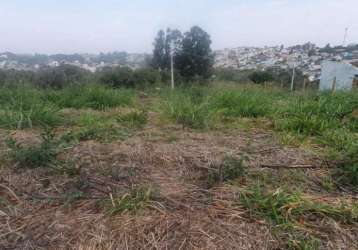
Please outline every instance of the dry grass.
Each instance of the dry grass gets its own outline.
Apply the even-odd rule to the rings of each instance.
[[[259,129],[241,130],[235,129],[201,132],[181,129],[174,125],[161,123],[158,127],[156,113],[149,113],[147,125],[134,136],[124,141],[115,141],[111,143],[102,143],[94,141],[84,141],[68,147],[59,157],[72,160],[77,171],[75,175],[53,173],[47,169],[33,169],[15,170],[9,162],[3,163],[0,174],[0,249],[196,249],[285,249],[289,239],[288,235],[277,234],[275,227],[262,218],[249,216],[246,209],[238,202],[241,190],[259,178],[265,180],[268,188],[293,185],[314,199],[319,199],[332,204],[346,199],[354,202],[355,196],[338,189],[328,192],[322,185],[322,176],[326,175],[328,164],[313,152],[295,147],[283,146],[276,140],[274,135]],[[304,235],[311,235],[321,239],[321,249],[354,249],[358,238],[357,225],[346,225],[330,219],[325,219],[316,223],[303,232]],[[129,193],[137,186],[150,185],[155,191],[155,196],[135,213],[123,212],[111,216],[106,213],[106,205],[111,204],[111,200]],[[205,184],[209,170],[220,165],[227,155],[234,157],[246,156],[247,175],[231,182],[220,183],[209,189]],[[26,130],[12,135],[25,144],[37,143],[39,131]],[[307,169],[266,168],[270,165],[290,167],[306,165],[313,166]],[[6,158],[6,149],[3,145],[2,157]],[[5,132],[0,142],[1,146],[7,136]]]

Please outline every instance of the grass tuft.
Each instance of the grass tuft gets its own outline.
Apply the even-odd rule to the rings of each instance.
[[[135,213],[142,209],[144,209],[150,202],[153,198],[153,191],[151,187],[138,187],[125,194],[120,197],[111,199],[111,204],[108,208],[108,212],[111,216],[112,215],[127,213]]]
[[[237,157],[226,156],[223,161],[222,164],[220,164],[218,168],[212,168],[209,170],[207,182],[208,186],[211,187],[215,185],[216,184],[236,179],[240,177],[244,177],[246,174],[246,167],[244,164],[245,157],[241,157],[240,159],[236,158]]]

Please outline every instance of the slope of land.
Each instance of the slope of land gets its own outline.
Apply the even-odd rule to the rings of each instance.
[[[33,116],[32,125],[18,128],[19,120],[15,126],[2,126],[0,143],[2,155],[0,174],[0,249],[356,249],[358,236],[357,191],[352,184],[346,185],[336,178],[335,171],[342,159],[327,154],[326,144],[318,143],[313,135],[303,138],[296,134],[282,133],[275,129],[275,122],[267,115],[250,115],[228,116],[234,112],[222,109],[205,121],[198,122],[199,113],[187,109],[182,111],[171,106],[171,114],[167,104],[176,102],[174,97],[167,99],[168,93],[154,94],[150,92],[136,94],[138,99],[125,107],[108,107],[96,109],[85,107],[75,108],[62,107],[58,112],[63,119],[59,124],[49,126],[37,125]],[[194,90],[193,105],[202,105],[208,92]],[[349,124],[355,124],[355,105],[350,113]],[[179,116],[192,112],[191,118]]]

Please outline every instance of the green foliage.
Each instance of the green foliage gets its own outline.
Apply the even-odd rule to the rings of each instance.
[[[246,83],[250,81],[249,77],[252,72],[248,70],[241,70],[229,68],[218,68],[214,70],[214,74],[217,80],[233,82],[240,83]]]
[[[356,213],[352,208],[342,207],[337,208],[327,204],[316,201],[313,201],[303,198],[300,193],[292,193],[279,189],[274,192],[265,191],[263,187],[258,184],[258,185],[251,187],[240,194],[240,203],[249,210],[251,215],[254,215],[268,219],[277,225],[286,225],[292,223],[296,223],[301,219],[310,219],[306,216],[313,215],[320,217],[320,218],[327,217],[346,223],[352,223],[358,220]]]
[[[211,40],[210,35],[198,26],[194,26],[189,31],[185,33],[182,43],[182,49],[179,55],[176,63],[181,75],[185,78],[189,80],[197,80],[199,76],[199,78],[206,79],[210,77],[212,72],[213,60],[213,56],[211,48]]]
[[[63,119],[59,112],[59,108],[55,105],[44,100],[43,99],[43,92],[32,87],[26,86],[14,86],[12,87],[2,87],[0,91],[0,126],[7,128],[16,128],[21,129],[36,126],[55,126],[62,123]]]
[[[94,114],[89,113],[81,115],[77,122],[80,127],[76,128],[62,136],[62,140],[69,142],[74,142],[90,140],[94,140],[102,142],[110,142],[117,139],[125,139],[130,136],[130,131],[126,128],[119,126],[115,120]]]
[[[98,85],[86,85],[84,86],[74,86],[65,88],[59,91],[49,91],[47,97],[51,101],[58,105],[59,107],[64,108],[74,108],[78,109],[83,108],[90,108],[99,110],[103,110],[107,108],[122,106],[128,106],[132,104],[134,98],[134,94],[132,90],[124,89],[111,89],[104,86]]]
[[[59,146],[58,142],[54,139],[54,135],[52,131],[46,130],[42,135],[42,142],[38,145],[33,145],[29,146],[19,145],[14,139],[10,138],[7,139],[7,145],[10,150],[9,155],[12,160],[16,162],[19,167],[24,168],[50,167],[53,167],[57,163],[56,157],[59,152]]]
[[[240,91],[236,90],[228,90],[224,91],[220,91],[213,99],[215,109],[226,117],[259,117],[267,115],[270,111],[271,105],[269,104],[273,101],[269,99],[267,93],[261,90],[260,91],[250,90],[244,90]]]
[[[273,75],[271,73],[264,71],[256,71],[249,75],[249,79],[253,82],[257,84],[261,84],[267,82],[272,82],[274,79]]]
[[[175,30],[167,29],[167,32],[160,30],[154,42],[152,65],[155,69],[166,70],[170,70],[170,46],[173,45],[174,61],[174,68],[179,71],[181,76],[188,80],[193,81],[207,79],[211,76],[213,63],[213,55],[211,49],[211,40],[209,34],[199,27],[195,26],[183,35],[179,30]]]
[[[107,205],[108,209],[107,209],[109,214],[112,215],[127,213],[136,213],[140,210],[145,208],[151,201],[154,197],[152,188],[150,187],[138,187],[140,188],[135,188],[128,193],[125,194],[120,197],[111,199],[111,205]]]
[[[218,183],[224,182],[236,179],[240,177],[244,177],[246,174],[246,168],[244,164],[245,157],[242,157],[239,159],[235,157],[227,156],[226,156],[223,161],[218,167],[218,168],[214,166],[209,170],[207,183],[209,187],[211,187]]]
[[[136,87],[137,88],[143,88],[151,86],[160,81],[161,76],[159,71],[152,69],[144,68],[133,70],[127,67],[117,67],[115,68],[105,68],[99,72],[99,81],[105,85],[117,88],[123,87],[132,88]]]
[[[120,87],[134,87],[132,80],[133,71],[131,68],[127,67],[116,67],[114,68],[108,67],[103,69],[98,73],[99,75],[99,81],[104,84],[108,86],[119,88]]]
[[[163,70],[167,68],[166,59],[166,49],[165,51],[166,41],[165,32],[162,30],[160,30],[157,35],[154,42],[154,48],[153,53],[152,64],[153,68],[158,69],[163,69]]]
[[[187,127],[191,128],[198,129],[208,128],[210,123],[211,115],[211,111],[209,106],[209,102],[206,96],[201,93],[201,90],[189,89],[176,90],[176,91],[169,93],[165,101],[162,106],[165,114],[179,124],[183,125],[183,127]]]
[[[183,35],[180,31],[176,29],[172,30],[168,28],[165,33],[162,29],[159,31],[155,39],[154,44],[153,56],[151,64],[152,64],[152,67],[161,71],[166,71],[170,70],[171,66],[171,59],[170,61],[171,53],[171,48],[174,54],[174,61],[177,62],[177,58],[181,51]],[[177,68],[176,62],[175,67]]]
[[[138,69],[134,71],[132,76],[131,77],[131,81],[135,87],[140,87],[142,88],[152,86],[156,83],[158,83],[161,77],[159,71],[151,69],[147,69],[143,68],[144,69]]]
[[[342,164],[341,164],[340,168],[337,169],[336,174],[338,178],[338,181],[344,184],[348,184],[354,186],[356,189],[358,186],[358,163],[357,156],[358,154],[354,155],[356,156],[352,156]]]
[[[63,135],[62,139],[67,142],[74,142],[90,140],[94,140],[102,142],[110,142],[118,139],[123,140],[131,136],[134,130],[141,128],[146,124],[147,120],[147,113],[144,111],[133,110],[126,113],[110,116],[90,112],[82,114],[75,123],[79,126],[76,127],[69,132]]]
[[[146,112],[142,110],[143,111],[132,111],[128,113],[122,114],[117,117],[117,120],[120,124],[125,126],[129,128],[140,128],[144,126],[147,122],[148,117]]]
[[[69,65],[65,64],[54,68],[49,68],[43,69],[38,72],[36,76],[35,84],[42,87],[47,88],[62,88],[69,85],[76,84],[82,84],[87,83],[91,76],[91,72],[85,70],[77,66]]]

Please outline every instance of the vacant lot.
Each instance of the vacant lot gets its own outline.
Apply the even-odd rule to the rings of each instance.
[[[218,84],[210,87],[180,88],[174,91],[165,88],[142,91],[123,89],[111,89],[96,85],[68,87],[60,90],[43,90],[25,86],[1,88],[0,93],[0,249],[358,249],[358,92],[342,93],[290,93],[278,89]]]

